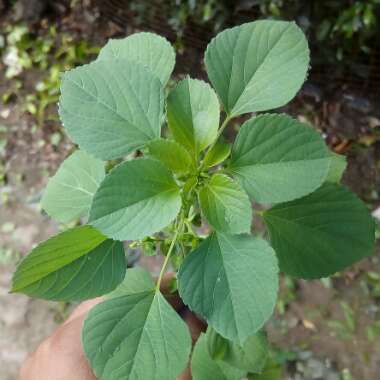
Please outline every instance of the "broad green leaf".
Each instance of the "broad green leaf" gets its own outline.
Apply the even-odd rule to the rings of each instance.
[[[296,277],[311,279],[325,277],[339,271],[372,253],[374,246],[374,223],[365,205],[353,194],[340,185],[327,183],[313,193],[295,201],[277,205],[263,214],[269,231],[271,242],[279,259],[280,269],[286,273]]]
[[[193,380],[240,380],[245,376],[245,371],[231,366],[219,360],[215,360],[211,357],[207,348],[207,335],[202,332],[196,343],[193,352],[191,362],[191,371]]]
[[[147,147],[149,155],[161,161],[170,169],[174,172],[184,174],[188,173],[192,169],[194,169],[194,162],[188,151],[177,142],[163,139],[155,140],[147,144]]]
[[[217,35],[209,44],[205,56],[205,62],[208,75],[224,106],[225,111],[231,116],[235,116],[250,112],[255,112],[269,110],[284,105],[292,99],[300,88],[306,77],[309,64],[309,51],[307,41],[303,33],[294,22],[262,20],[245,24],[225,30]]]
[[[251,228],[252,212],[251,203],[248,196],[238,183],[234,182],[230,177],[222,174],[214,174],[211,178],[201,189],[199,193],[200,204],[202,211],[210,224],[218,231],[224,232],[232,234],[249,233]]]
[[[192,153],[196,155],[202,150],[212,143],[216,138],[219,125],[219,117],[220,110],[217,96],[211,87],[205,82],[187,77],[178,83],[177,85],[170,93],[167,100],[167,114],[169,127],[175,140],[181,144]]]
[[[317,189],[325,180],[329,169],[330,159],[328,150],[321,136],[311,128],[284,114],[265,114],[249,120],[242,125],[233,147],[230,170],[253,199],[260,203],[275,203],[289,201],[303,196]]]
[[[59,113],[64,126],[70,137],[83,149],[97,157],[105,160],[118,158],[128,154],[142,147],[149,141],[159,137],[163,115],[164,95],[162,86],[159,80],[144,67],[124,60],[115,60],[105,61],[101,60],[74,69],[65,73],[62,78]]]
[[[150,291],[121,297],[113,298],[95,306],[89,313],[84,323],[82,334],[82,339],[84,350],[95,374],[101,380],[122,379],[137,380],[143,379],[162,380],[174,380],[187,364],[191,348],[191,340],[189,330],[183,321],[161,294]]]
[[[326,180],[328,182],[339,183],[345,170],[347,165],[346,158],[345,156],[337,154],[331,151],[330,156],[331,158],[329,170]]]
[[[122,163],[114,168],[104,179],[94,197],[90,212],[89,222],[105,234],[117,240],[135,240],[140,239],[159,231],[173,221],[178,213],[181,205],[181,199],[179,189],[170,172],[161,162],[148,158],[141,158]]]
[[[149,291],[154,289],[155,285],[151,276],[149,272],[143,268],[139,267],[131,268],[129,270],[128,268],[124,279],[115,290],[110,293],[106,295],[106,298],[112,298],[134,294]]]
[[[261,332],[260,332],[248,338],[241,346],[235,343],[228,341],[228,349],[223,359],[227,363],[232,366],[242,369],[251,373],[262,373],[268,357],[268,344],[265,335]]]
[[[214,360],[216,359],[221,360],[234,367],[239,368],[247,372],[254,373],[261,373],[266,363],[268,355],[268,344],[264,333],[260,332],[248,338],[242,346],[223,337],[210,327],[208,327],[206,337],[207,335],[207,345],[209,354]]]
[[[42,208],[53,218],[62,223],[68,223],[72,221],[88,214],[93,196],[99,186],[105,175],[105,171],[104,162],[89,155],[85,151],[77,150],[63,162],[57,172],[49,181],[41,201]]]
[[[231,145],[223,142],[218,141],[207,153],[204,158],[204,166],[207,168],[218,165],[219,164],[225,160],[230,154],[231,150]]]
[[[276,257],[274,251],[264,240],[248,235],[225,235],[214,232],[184,259],[178,275],[178,283],[179,293],[184,302],[190,309],[204,317],[208,323],[219,333],[226,338],[242,344],[259,330],[272,314],[276,301],[278,286],[278,270]]]
[[[122,281],[126,270],[126,262],[122,243],[107,239],[92,227],[88,226],[83,226],[68,230],[55,236],[40,244],[19,264],[13,278],[12,292],[21,292],[31,296],[52,300],[81,300],[93,298],[110,292]]]
[[[122,39],[110,39],[106,45],[101,49],[98,59],[118,59],[116,58],[126,59],[140,65],[144,66],[160,79],[161,83],[165,86],[168,81],[175,65],[175,53],[173,48],[169,42],[164,38],[156,34],[144,32],[134,34]]]
[[[235,367],[230,366],[230,365],[223,361],[218,361],[218,364],[219,366],[222,370],[227,379],[227,380],[232,379],[230,380],[239,379],[244,379],[246,374],[246,371]]]
[[[208,325],[206,337],[207,335],[207,346],[208,352],[212,359],[215,360],[222,360],[225,356],[227,352],[229,345],[229,340],[224,338],[219,334],[210,326],[209,327]]]

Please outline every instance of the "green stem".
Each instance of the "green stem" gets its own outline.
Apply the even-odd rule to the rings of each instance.
[[[177,241],[179,234],[182,229],[183,225],[183,218],[181,215],[181,220],[176,230],[172,241],[166,256],[162,267],[158,278],[155,290],[157,293],[160,289],[160,287],[164,273],[168,264],[175,245]]]
[[[227,126],[231,118],[229,115],[226,115],[226,117],[223,122],[220,128],[219,128],[217,136],[214,142],[210,147],[209,150],[211,150],[214,145],[215,145],[222,134],[224,130]]]
[[[217,134],[216,138],[212,144],[210,145],[205,154],[205,156],[211,151],[216,144],[231,119],[232,118],[228,115],[226,115],[226,117],[220,127]],[[203,168],[203,162],[200,167],[201,171]]]
[[[196,235],[191,225],[191,222],[189,221],[186,222],[187,231],[193,235]]]

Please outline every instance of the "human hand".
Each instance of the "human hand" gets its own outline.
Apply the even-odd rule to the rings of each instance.
[[[97,304],[102,302],[102,298],[97,298],[82,303],[76,308],[66,321],[38,346],[34,353],[29,356],[22,367],[20,374],[20,380],[96,380],[83,351],[81,340],[81,332],[84,320],[89,310]],[[167,297],[168,301],[188,324],[194,345],[200,334],[205,328],[205,324],[202,322],[184,306],[177,294],[170,294],[168,288],[170,281],[174,274],[169,272],[163,279],[161,289],[162,293]],[[190,380],[191,376],[189,367],[178,378],[178,380]]]

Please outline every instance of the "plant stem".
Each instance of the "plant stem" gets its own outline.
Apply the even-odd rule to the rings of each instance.
[[[221,126],[218,131],[217,136],[214,142],[210,147],[209,150],[211,150],[214,145],[215,145],[222,134],[225,128],[227,127],[228,123],[231,119],[232,118],[228,115],[226,115],[226,117],[223,122]]]
[[[211,151],[216,144],[223,132],[226,127],[227,127],[228,123],[231,119],[231,118],[227,113],[226,117],[221,125],[219,129],[216,137],[213,143],[210,145],[205,154],[205,156]],[[202,171],[203,167],[203,162],[200,167]]]
[[[172,253],[174,249],[175,244],[177,241],[180,231],[182,231],[183,223],[183,218],[182,216],[180,223],[179,223],[174,235],[170,246],[166,256],[162,267],[158,278],[155,290],[157,293],[160,289],[161,282],[167,266],[169,262]]]

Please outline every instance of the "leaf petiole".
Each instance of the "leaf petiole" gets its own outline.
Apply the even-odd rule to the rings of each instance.
[[[211,151],[221,136],[223,132],[227,126],[232,117],[231,116],[227,114],[226,117],[221,125],[219,129],[216,137],[213,143],[210,145],[205,154],[205,156]],[[204,161],[203,161],[200,167],[200,171],[204,169]]]
[[[161,282],[167,266],[169,261],[175,245],[178,239],[178,237],[183,228],[184,223],[184,219],[182,214],[181,217],[179,224],[178,222],[178,227],[177,227],[168,251],[161,269],[157,282],[155,290],[156,294],[160,289]]]

